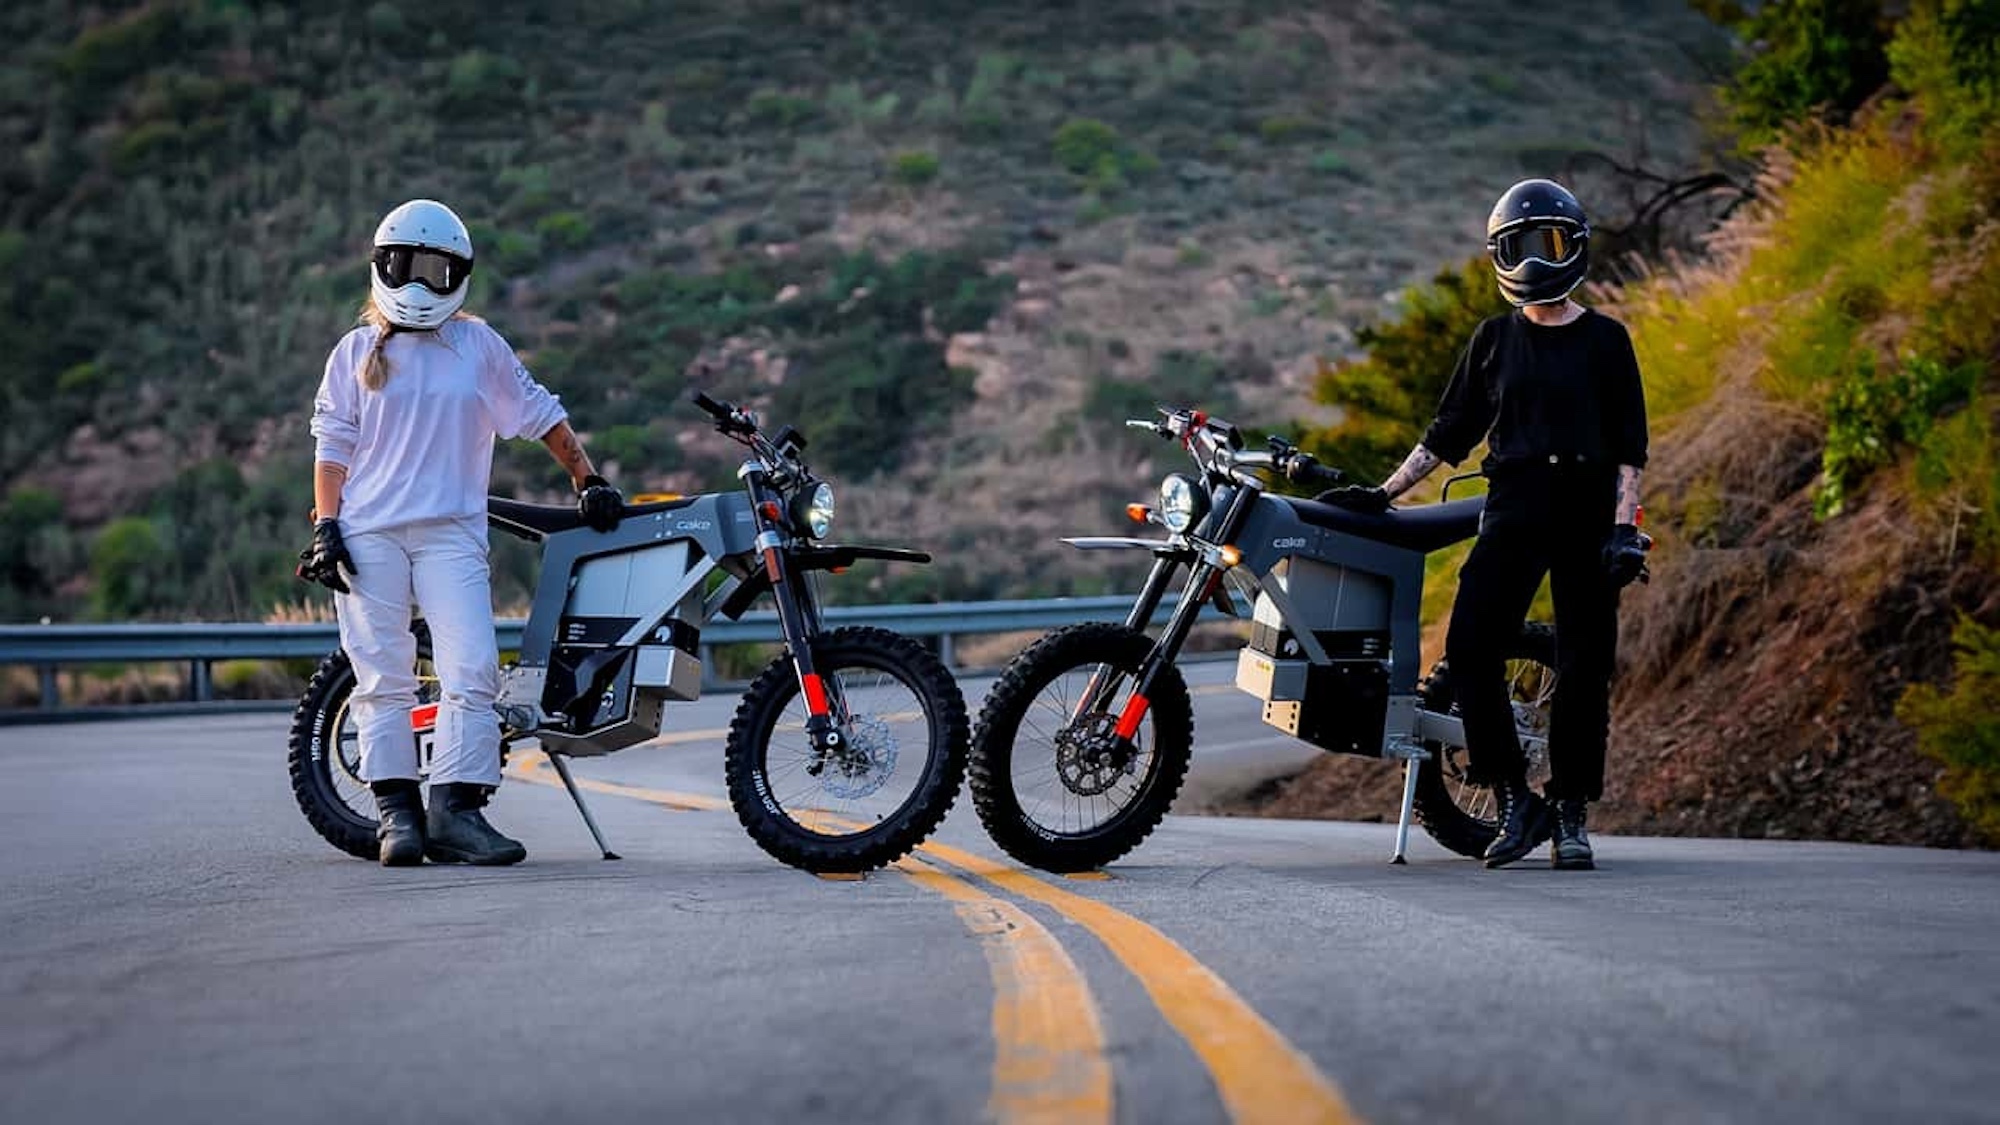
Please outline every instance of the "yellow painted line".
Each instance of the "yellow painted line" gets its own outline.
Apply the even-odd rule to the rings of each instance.
[[[628,785],[585,778],[576,778],[577,787],[590,791],[639,799],[679,811],[711,811],[726,810],[731,807],[726,800],[698,794]],[[548,766],[546,755],[540,751],[509,752],[512,759],[506,772],[519,780],[561,788],[561,783]]]
[[[1087,871],[1081,872],[1068,873],[1064,877],[1072,881],[1087,882],[1093,882],[1110,881],[1113,877],[1110,873],[1101,871]]]
[[[1274,1125],[1311,1122],[1344,1125],[1360,1121],[1332,1082],[1211,970],[1158,930],[1114,908],[961,849],[933,842],[920,845],[920,850],[971,873],[1004,890],[1051,907],[1089,930],[1137,977],[1164,1018],[1182,1036],[1209,1071],[1228,1114],[1239,1125]]]
[[[859,882],[864,880],[866,874],[858,872],[824,872],[815,874],[820,880],[831,882]]]
[[[1096,1125],[1112,1121],[1114,1100],[1112,1075],[1097,1006],[1083,975],[1057,939],[1041,923],[1012,903],[984,894],[965,881],[910,856],[894,866],[914,882],[953,901],[962,923],[981,940],[995,994],[992,1023],[995,1049],[989,1114],[1003,1125]]]

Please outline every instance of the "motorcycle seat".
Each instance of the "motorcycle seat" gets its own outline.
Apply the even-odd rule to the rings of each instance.
[[[1484,496],[1443,503],[1391,509],[1382,513],[1366,513],[1304,499],[1286,498],[1303,521],[1315,526],[1427,554],[1476,535]]]
[[[582,515],[574,505],[542,505],[488,496],[489,521],[504,530],[520,535],[543,536],[585,527]],[[620,518],[625,518],[684,507],[694,502],[695,497],[685,497],[681,499],[624,505]]]

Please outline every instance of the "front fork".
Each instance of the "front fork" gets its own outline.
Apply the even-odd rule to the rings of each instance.
[[[770,583],[781,629],[809,713],[804,727],[817,757],[839,750],[844,742],[837,716],[838,699],[815,667],[812,642],[820,627],[810,591],[800,589],[784,549],[786,535],[782,527],[782,504],[760,470],[746,465],[745,479],[750,495],[757,534],[756,547]]]
[[[1223,581],[1224,569],[1213,557],[1214,551],[1189,547],[1186,552],[1157,558],[1125,623],[1134,632],[1144,632],[1179,567],[1185,562],[1190,568],[1180,599],[1166,625],[1137,672],[1133,690],[1118,713],[1115,732],[1123,745],[1130,746],[1149,708],[1154,685],[1165,669],[1173,665],[1202,609]],[[1072,720],[1109,708],[1110,698],[1120,686],[1121,674],[1108,666],[1099,666],[1083,693]],[[1217,542],[1228,543],[1240,526],[1255,497],[1254,489],[1239,488],[1217,522]]]

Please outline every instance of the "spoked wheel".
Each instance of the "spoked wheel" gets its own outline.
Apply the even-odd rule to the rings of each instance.
[[[1077,872],[1101,867],[1132,850],[1161,822],[1185,778],[1191,749],[1192,717],[1188,692],[1178,670],[1169,665],[1157,679],[1144,715],[1130,739],[1119,738],[1116,730],[1138,672],[1153,647],[1151,638],[1120,625],[1093,623],[1064,628],[1048,635],[1011,661],[985,703],[975,732],[970,769],[972,795],[981,820],[995,844],[1023,863],[1054,872]]]
[[[367,783],[361,779],[358,730],[349,705],[355,685],[355,673],[345,652],[337,650],[321,660],[297,706],[290,731],[288,763],[294,797],[311,826],[331,845],[359,858],[374,860],[378,854],[376,803]],[[440,692],[427,632],[418,626],[418,705],[437,702]]]
[[[1490,788],[1469,780],[1466,747],[1426,742],[1432,758],[1420,764],[1414,807],[1416,818],[1439,844],[1458,854],[1478,858],[1497,835],[1495,799]],[[1505,667],[1518,735],[1527,760],[1529,786],[1539,792],[1549,775],[1548,743],[1550,711],[1557,679],[1555,631],[1547,624],[1529,623],[1512,644]],[[1442,664],[1431,676],[1423,703],[1426,710],[1459,713],[1448,670]]]
[[[761,847],[785,863],[818,873],[850,873],[874,869],[904,856],[938,826],[955,798],[966,768],[967,719],[961,692],[937,657],[911,639],[876,628],[846,628],[819,635],[812,656],[842,741],[832,750],[815,749],[807,733],[808,704],[790,657],[779,657],[760,674],[746,693],[730,728],[726,756],[728,789],[739,819]]]

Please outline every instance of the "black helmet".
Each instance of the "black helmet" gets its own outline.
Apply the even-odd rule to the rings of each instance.
[[[1560,302],[1579,285],[1587,273],[1589,228],[1583,209],[1573,194],[1559,184],[1545,179],[1526,179],[1505,191],[1489,215],[1487,245],[1503,295],[1514,306]]]

